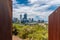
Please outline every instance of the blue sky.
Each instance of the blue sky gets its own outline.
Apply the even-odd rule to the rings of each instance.
[[[48,16],[55,10],[60,6],[60,0],[12,0],[13,2],[12,6],[13,4],[13,17],[15,17],[19,18],[19,15],[22,14],[22,16],[25,12],[26,13],[28,14],[28,18],[41,19],[45,19],[43,20],[48,21]]]

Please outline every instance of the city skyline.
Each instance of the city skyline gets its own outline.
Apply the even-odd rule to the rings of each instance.
[[[32,18],[36,21],[40,20],[44,20],[45,19],[43,19],[38,16],[32,17],[28,17],[30,16],[26,13],[25,14],[21,14],[20,13],[18,17],[12,17],[14,18],[18,18],[18,20],[23,19],[24,19],[24,15],[26,14],[27,16],[26,20],[27,19],[32,19]],[[47,20],[45,20],[45,21],[46,21]]]
[[[45,20],[41,20],[42,19],[34,20],[34,18],[28,18],[27,13],[25,13],[24,15],[21,14],[19,19],[18,18],[12,18],[12,21],[13,23],[23,23],[23,24],[28,24],[28,23],[44,23],[45,22],[46,23],[46,21]],[[23,16],[23,17],[22,17]]]

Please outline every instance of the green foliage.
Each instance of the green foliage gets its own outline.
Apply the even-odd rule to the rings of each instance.
[[[38,24],[30,26],[31,25],[23,25],[17,24],[13,24],[13,30],[15,26],[15,28],[16,28],[18,32],[17,36],[18,36],[23,39],[27,39],[26,40],[28,39],[26,38],[30,38],[28,40],[31,40],[31,39],[34,40],[47,40],[48,39],[48,35],[47,26],[46,24],[46,27],[39,25]]]

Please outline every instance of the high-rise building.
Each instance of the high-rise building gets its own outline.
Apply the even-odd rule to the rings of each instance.
[[[32,23],[34,21],[33,17],[32,19]]]
[[[27,18],[27,14],[25,12],[23,19],[22,18],[21,23],[25,23],[24,24],[29,22],[29,20]]]
[[[20,20],[22,20],[22,13],[20,16]]]
[[[14,23],[18,22],[18,18],[13,18],[12,21]]]
[[[25,12],[23,20],[24,19],[28,20],[27,19],[27,14]]]
[[[29,18],[29,22],[32,22],[32,20],[33,19]]]

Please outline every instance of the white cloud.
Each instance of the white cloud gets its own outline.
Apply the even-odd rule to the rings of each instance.
[[[17,3],[16,0],[12,0],[13,4],[16,4]]]
[[[52,5],[60,6],[60,0],[51,0],[45,4]]]
[[[32,3],[33,3],[37,1],[38,0],[29,0],[31,4]]]
[[[49,1],[50,0],[29,0],[31,4],[34,3],[45,3]]]
[[[42,4],[40,3],[51,4],[52,5],[53,3],[53,5],[57,4],[55,5],[60,4],[60,0],[29,0],[31,4],[32,3],[38,3]]]
[[[28,6],[17,4],[16,0],[13,0],[13,5],[14,3],[13,8],[13,17],[19,17],[20,13],[21,14],[27,13],[29,16],[27,17],[36,17],[34,16],[38,15],[42,18],[45,18],[49,16],[49,14],[50,14],[55,10],[50,11],[52,10],[48,11],[46,11],[46,9],[53,5],[58,5],[59,6],[60,5],[60,1],[58,0],[29,0],[31,5],[32,3],[33,5],[32,6]],[[42,5],[40,4],[46,4],[44,5],[40,6]],[[16,7],[18,8],[15,8]],[[39,11],[38,12],[38,10],[39,10]]]

